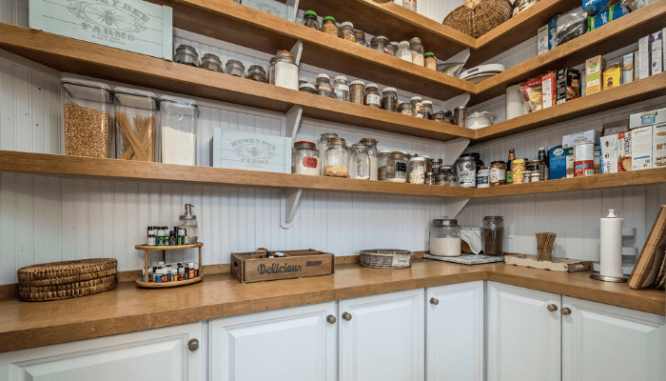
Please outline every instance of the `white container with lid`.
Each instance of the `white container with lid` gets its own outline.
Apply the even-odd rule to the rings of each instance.
[[[153,163],[156,159],[156,144],[157,140],[156,131],[157,96],[152,92],[122,87],[115,87],[114,94],[116,139],[115,144],[116,158],[127,160],[149,161]]]
[[[446,216],[441,219],[435,219],[429,229],[429,250],[431,255],[451,257],[461,255],[461,229],[456,219],[449,219]]]
[[[410,43],[407,41],[402,41],[398,44],[398,48],[396,53],[396,57],[405,61],[412,62],[412,53],[410,47]]]
[[[193,100],[169,96],[162,96],[159,98],[160,102],[161,128],[160,130],[161,140],[161,162],[169,164],[192,165],[196,165],[196,125],[198,117],[198,106],[197,102]]]
[[[489,183],[489,169],[481,169],[477,171],[477,188],[486,188],[490,186]]]

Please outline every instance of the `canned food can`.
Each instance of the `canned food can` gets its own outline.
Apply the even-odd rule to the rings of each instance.
[[[517,160],[513,160],[512,173],[513,184],[522,184],[524,179],[525,165],[525,160],[523,159],[515,159]]]
[[[594,175],[595,143],[582,143],[574,146],[574,177],[590,176]]]

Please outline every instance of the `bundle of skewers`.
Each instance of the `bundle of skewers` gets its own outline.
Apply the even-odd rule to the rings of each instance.
[[[550,233],[544,232],[542,233],[536,233],[537,246],[538,250],[538,261],[552,261],[552,251],[557,234],[555,233]]]

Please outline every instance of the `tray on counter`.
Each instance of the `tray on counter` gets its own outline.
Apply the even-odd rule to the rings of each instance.
[[[451,257],[439,256],[427,254],[423,254],[423,258],[449,262],[460,264],[471,265],[484,264],[500,262],[504,262],[504,256],[496,256],[468,254],[463,254],[459,256]]]
[[[323,252],[311,249],[306,250],[284,251],[276,251],[276,253],[284,253],[283,257],[268,258],[265,249],[259,249],[253,253],[252,252],[242,253],[231,253],[231,273],[236,279],[242,283],[247,283],[274,280],[307,277],[325,275],[329,275],[334,273],[334,254]]]

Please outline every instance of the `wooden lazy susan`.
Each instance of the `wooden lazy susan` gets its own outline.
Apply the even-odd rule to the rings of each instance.
[[[199,282],[203,279],[202,252],[203,242],[199,242],[195,244],[170,246],[159,246],[137,245],[136,244],[135,249],[144,251],[144,257],[145,263],[144,270],[147,278],[149,265],[149,252],[162,251],[162,260],[165,261],[166,255],[166,251],[180,250],[198,248],[198,255],[199,271],[198,276],[185,280],[174,282],[148,282],[144,281],[140,278],[136,280],[137,286],[145,288],[167,288],[187,285]]]

